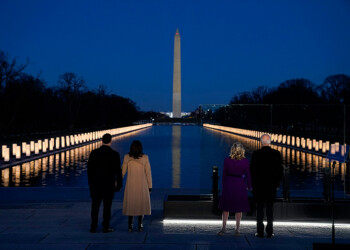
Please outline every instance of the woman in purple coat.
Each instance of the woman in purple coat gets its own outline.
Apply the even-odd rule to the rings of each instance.
[[[226,223],[230,212],[235,214],[236,223],[235,234],[239,236],[239,231],[240,223],[242,216],[242,212],[250,211],[247,189],[251,190],[251,178],[249,170],[249,161],[245,157],[245,150],[242,144],[238,143],[234,143],[231,148],[229,157],[225,157],[222,179],[222,193],[219,204],[219,207],[222,211],[222,228],[218,235],[224,235],[226,232]]]

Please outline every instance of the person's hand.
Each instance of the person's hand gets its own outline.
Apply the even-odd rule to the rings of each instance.
[[[149,188],[149,192],[151,195],[152,189],[152,188]]]

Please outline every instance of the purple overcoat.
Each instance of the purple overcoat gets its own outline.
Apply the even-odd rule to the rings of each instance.
[[[246,159],[238,160],[234,160],[227,156],[224,161],[224,165],[222,179],[222,193],[219,204],[219,208],[223,211],[236,212],[245,212],[250,211],[247,189],[251,189],[251,178],[249,168],[249,161]]]

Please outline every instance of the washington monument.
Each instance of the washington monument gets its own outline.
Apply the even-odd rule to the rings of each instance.
[[[174,56],[173,77],[173,118],[181,118],[181,58],[180,41],[180,37],[179,30],[177,29],[175,34],[174,41]]]

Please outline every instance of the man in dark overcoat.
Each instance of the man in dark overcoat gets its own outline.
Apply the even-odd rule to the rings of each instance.
[[[262,148],[253,152],[251,160],[250,169],[252,180],[252,187],[253,197],[256,203],[257,213],[257,230],[256,237],[264,237],[264,225],[263,221],[264,215],[264,208],[266,205],[266,210],[267,224],[266,229],[267,237],[271,238],[273,235],[273,206],[276,196],[276,192],[280,185],[283,175],[282,157],[279,151],[275,150],[270,147],[271,141],[271,137],[267,134],[261,135],[261,142]]]
[[[90,232],[95,233],[98,225],[98,215],[101,202],[103,201],[103,232],[106,233],[115,231],[110,226],[111,212],[112,200],[113,200],[115,191],[119,191],[122,187],[122,176],[120,164],[120,157],[119,153],[111,148],[111,140],[112,138],[110,134],[105,134],[102,138],[102,145],[100,148],[93,150],[90,154],[88,162],[88,180],[91,199],[92,197],[91,218],[91,225]]]

